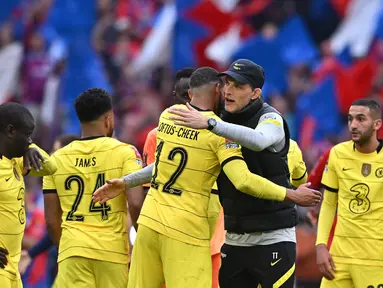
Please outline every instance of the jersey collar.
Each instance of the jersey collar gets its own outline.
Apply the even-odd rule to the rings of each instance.
[[[376,150],[377,154],[380,153],[381,149],[382,151],[383,145],[383,141],[382,139],[378,139],[379,143],[379,144]],[[356,150],[355,143],[353,143],[353,148],[354,152]]]
[[[79,139],[78,140],[78,141],[91,140],[99,138],[106,137],[102,135],[99,136],[94,136],[86,137]]]
[[[195,109],[202,112],[209,112],[212,110],[207,109],[205,110],[198,107],[194,105],[189,102],[189,105],[193,107]]]

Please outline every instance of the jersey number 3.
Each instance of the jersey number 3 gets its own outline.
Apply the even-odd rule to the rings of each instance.
[[[168,160],[174,161],[176,156],[180,155],[179,165],[168,181],[164,184],[163,188],[163,192],[168,193],[179,196],[182,194],[182,190],[177,188],[173,187],[177,179],[181,174],[185,168],[188,160],[188,156],[187,152],[184,148],[180,147],[176,147],[170,151],[168,156]],[[156,179],[158,175],[158,169],[159,161],[164,143],[162,140],[158,145],[156,149],[156,158],[153,177],[152,175],[151,187],[157,190],[159,185]]]
[[[79,214],[75,215],[84,193],[85,188],[84,181],[79,175],[73,175],[68,177],[65,181],[65,190],[72,190],[71,187],[73,182],[76,182],[78,187],[78,191],[74,202],[71,210],[68,214],[66,218],[67,221],[84,221],[84,215]],[[95,204],[91,199],[89,208],[89,212],[94,213],[101,213],[101,220],[108,220],[108,213],[111,209],[111,207],[105,203],[100,205]],[[105,173],[100,173],[97,177],[96,184],[93,192],[105,184]]]
[[[349,204],[349,208],[352,213],[359,214],[363,214],[370,210],[370,206],[371,204],[369,199],[368,196],[370,190],[369,186],[363,183],[358,183],[350,188],[350,191],[356,194],[354,198],[352,199],[351,200]]]

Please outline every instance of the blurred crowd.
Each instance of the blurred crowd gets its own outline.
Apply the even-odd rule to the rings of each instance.
[[[329,0],[311,1],[289,0],[200,0],[212,3],[216,8],[222,5],[238,18],[247,31],[245,35],[257,35],[265,39],[275,39],[288,18],[299,14],[318,52],[314,62],[296,61],[283,69],[287,84],[284,89],[267,89],[264,96],[268,102],[284,115],[289,125],[293,139],[299,140],[308,171],[312,169],[320,156],[334,144],[349,139],[343,105],[356,97],[372,97],[380,102],[383,97],[383,37],[361,37],[360,33],[369,34],[370,24],[361,24],[362,19],[376,19],[375,28],[383,23],[383,17],[376,14],[375,0]],[[103,75],[109,84],[116,111],[116,135],[120,140],[133,144],[142,152],[147,133],[156,126],[160,113],[172,103],[173,79],[176,67],[158,46],[158,53],[148,52],[154,32],[166,7],[170,8],[180,2],[169,0],[97,0],[93,11],[81,12],[94,14],[94,22],[87,40],[101,64]],[[73,107],[65,102],[77,96],[65,94],[68,75],[68,63],[77,48],[58,32],[60,28],[44,24],[53,17],[50,12],[57,2],[67,3],[68,7],[75,2],[47,0],[19,0],[5,19],[0,19],[0,96],[0,103],[11,100],[25,104],[33,114],[38,125],[33,139],[49,152],[55,138],[72,127],[68,127],[68,111]],[[334,75],[337,82],[333,91],[341,125],[337,132],[314,138],[312,130],[322,126],[321,122],[310,121],[311,117],[302,117],[299,103],[305,95],[310,95],[327,75]],[[297,276],[315,283],[319,277],[313,262],[317,210],[302,211],[302,224],[298,230],[298,256],[305,260],[303,267],[312,267],[301,272],[297,265]],[[28,192],[27,203],[28,219],[24,242],[24,249],[30,249],[45,233],[41,187],[40,181],[32,178],[27,181]],[[47,263],[46,254],[37,257],[26,274],[25,287],[44,287],[44,267]],[[218,69],[225,69],[229,63],[230,57],[221,62],[198,56],[198,65],[208,65]],[[349,47],[348,54],[342,54],[345,46]],[[322,94],[315,101],[322,103]],[[272,73],[266,68],[266,77]],[[325,103],[325,108],[335,103]],[[378,11],[383,11],[381,2]],[[191,50],[185,46],[185,53]]]

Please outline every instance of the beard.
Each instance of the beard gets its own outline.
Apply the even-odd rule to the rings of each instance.
[[[213,112],[218,116],[221,117],[221,116],[224,111],[224,101],[221,96],[216,104]]]
[[[357,140],[353,140],[354,142],[355,143],[361,146],[363,146],[367,144],[371,141],[373,135],[374,129],[373,131],[373,127],[370,127],[366,132],[362,133],[360,133],[360,138]]]

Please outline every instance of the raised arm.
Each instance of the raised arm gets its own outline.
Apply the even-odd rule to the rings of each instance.
[[[283,119],[276,111],[271,113],[266,113],[260,118],[258,126],[254,129],[221,121],[217,121],[216,125],[211,131],[215,134],[231,140],[232,141],[237,143],[242,146],[255,151],[261,151],[282,141],[285,136],[283,125]],[[197,129],[206,129],[209,127],[208,122],[208,118],[192,107],[187,103],[188,110],[174,107],[169,109],[169,112],[175,115],[169,118],[175,121],[175,124]]]
[[[222,121],[217,121],[217,125],[211,130],[214,134],[227,138],[241,145],[242,146],[255,151],[261,151],[274,145],[280,142],[284,139],[285,135],[283,124],[283,120],[281,116],[277,113],[268,113],[262,116],[257,127],[253,129],[239,125],[229,123]]]
[[[45,151],[34,144],[31,144],[26,154],[23,159],[23,167],[24,175],[37,176],[42,176],[51,175],[55,173],[57,169],[56,163],[54,159],[48,155]]]

